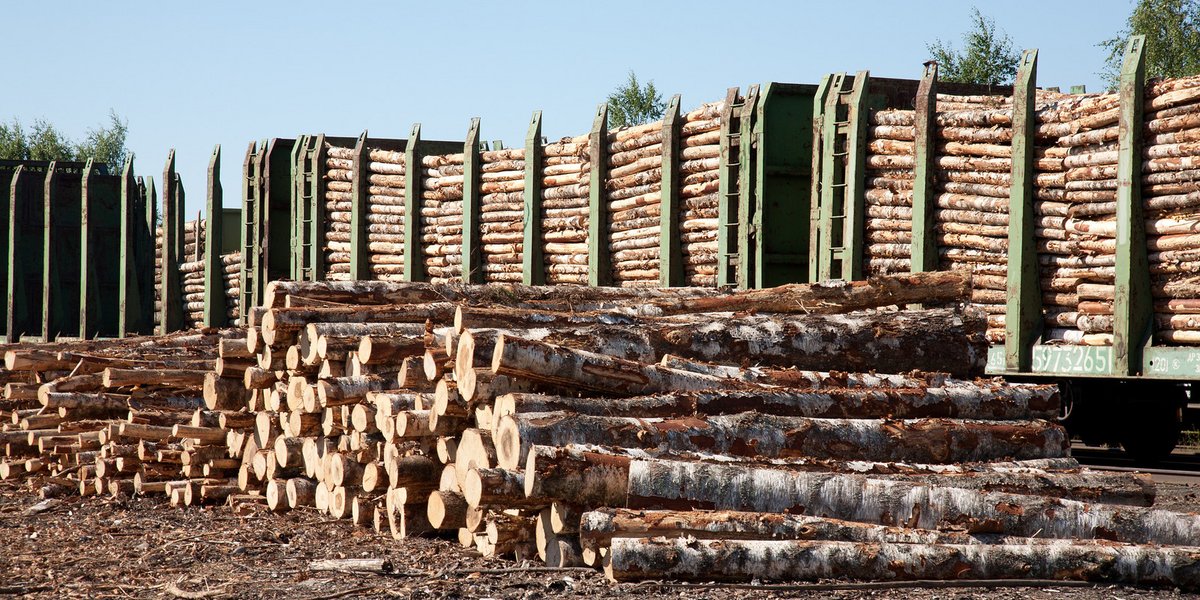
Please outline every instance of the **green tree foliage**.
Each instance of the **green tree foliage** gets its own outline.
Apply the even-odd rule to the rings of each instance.
[[[1117,86],[1125,45],[1131,35],[1146,35],[1146,67],[1148,77],[1172,78],[1200,74],[1200,0],[1138,0],[1126,23],[1126,27],[1115,37],[1102,42],[1098,45],[1108,51],[1105,68],[1100,74],[1113,90]]]
[[[128,128],[128,122],[120,118],[115,111],[110,110],[108,126],[89,129],[85,139],[77,145],[75,153],[78,160],[83,161],[92,158],[100,162],[104,162],[116,168],[120,168],[129,153],[125,145]]]
[[[609,95],[607,100],[609,125],[613,127],[629,126],[647,123],[662,118],[666,108],[666,104],[655,87],[653,81],[648,81],[644,86],[640,84],[635,73],[631,70],[628,75],[628,80]]]
[[[8,123],[0,123],[0,159],[20,160],[29,157],[29,152],[28,142],[22,124],[15,119]]]
[[[84,161],[90,158],[107,164],[118,170],[128,154],[126,139],[128,127],[127,121],[121,119],[115,111],[110,111],[109,124],[90,129],[82,142],[74,143],[52,124],[42,119],[36,119],[27,130],[17,118],[8,123],[0,123],[0,159],[49,161],[54,160],[73,160]]]
[[[73,145],[68,139],[51,124],[38,118],[31,126],[27,141],[29,152],[27,159],[40,161],[63,160],[73,160],[75,156]]]
[[[973,7],[971,16],[972,28],[962,35],[963,48],[958,51],[951,45],[939,39],[935,43],[926,45],[932,60],[938,62],[938,78],[945,81],[991,85],[1009,84],[1014,80],[1020,58],[1019,52],[1014,48],[1011,38],[996,27],[994,20],[983,15],[977,8]]]

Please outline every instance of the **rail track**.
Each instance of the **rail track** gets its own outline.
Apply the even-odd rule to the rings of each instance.
[[[1200,451],[1191,448],[1175,450],[1169,458],[1153,465],[1140,465],[1119,449],[1091,446],[1076,443],[1072,445],[1071,454],[1082,464],[1094,469],[1114,471],[1134,471],[1152,474],[1155,481],[1163,483],[1185,483],[1200,484]]]

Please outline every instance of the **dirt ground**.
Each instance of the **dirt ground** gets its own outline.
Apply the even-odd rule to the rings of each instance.
[[[310,510],[278,515],[261,508],[239,516],[226,507],[172,508],[161,497],[125,499],[64,497],[50,501],[53,507],[39,514],[30,511],[41,499],[13,481],[0,484],[0,596],[54,598],[302,598],[310,600],[341,598],[638,598],[647,597],[703,599],[794,597],[844,599],[889,598],[956,600],[962,598],[1016,599],[1163,598],[1195,597],[1172,590],[1151,590],[1112,586],[983,589],[979,588],[860,590],[805,589],[764,586],[685,586],[656,583],[612,584],[590,569],[544,570],[535,565],[483,558],[448,539],[396,540]],[[317,558],[388,558],[395,568],[389,575],[309,571],[309,563]],[[1197,511],[1200,484],[1159,484],[1161,508]]]

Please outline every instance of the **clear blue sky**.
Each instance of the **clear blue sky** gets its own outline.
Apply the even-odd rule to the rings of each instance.
[[[596,105],[633,69],[667,95],[681,93],[684,108],[722,98],[725,88],[769,81],[816,83],[824,73],[869,69],[873,75],[916,78],[927,55],[926,44],[938,38],[957,43],[968,24],[971,3],[844,0],[836,2],[669,2],[614,0],[599,2],[392,2],[280,1],[6,3],[0,54],[6,57],[0,104],[0,120],[46,118],[75,140],[106,120],[110,107],[128,119],[137,172],[160,177],[168,149],[175,147],[191,215],[202,207],[207,160],[214,144],[222,144],[226,206],[239,205],[241,160],[249,140],[320,132],[354,137],[364,129],[379,137],[405,137],[413,122],[422,122],[424,138],[462,140],[471,117],[481,117],[483,139],[522,143],[532,109],[544,110],[545,135],[556,137],[587,132]],[[1103,52],[1095,45],[1123,28],[1132,0],[978,2],[1020,48],[1040,48],[1039,85],[1099,89]]]

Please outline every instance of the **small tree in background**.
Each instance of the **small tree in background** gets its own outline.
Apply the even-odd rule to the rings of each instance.
[[[99,127],[88,130],[87,135],[83,142],[77,145],[75,152],[77,160],[85,161],[89,158],[106,163],[115,169],[120,169],[129,153],[126,147],[126,140],[128,128],[128,122],[121,119],[115,111],[110,110],[108,127]]]
[[[1128,39],[1134,35],[1146,35],[1146,76],[1169,78],[1189,76],[1200,73],[1200,4],[1197,0],[1139,0],[1127,20],[1126,27],[1115,37],[1097,44],[1108,51],[1105,68],[1099,73],[1112,90],[1118,85],[1124,50]]]
[[[0,159],[49,161],[56,160],[70,160],[85,161],[90,158],[107,164],[114,169],[119,169],[128,155],[126,140],[128,128],[127,121],[121,119],[115,111],[110,111],[109,125],[90,129],[82,142],[74,143],[57,129],[53,124],[41,119],[35,120],[28,130],[16,119],[0,125]]]
[[[1009,84],[1014,80],[1021,55],[1014,48],[1011,38],[1005,33],[997,29],[994,20],[983,15],[977,8],[972,7],[972,28],[962,35],[963,47],[961,52],[940,39],[926,46],[932,59],[938,63],[938,79],[953,82],[993,85]]]
[[[655,87],[653,81],[648,81],[644,86],[640,84],[635,73],[631,70],[628,75],[628,80],[608,96],[608,118],[610,127],[621,127],[648,123],[663,117],[666,108],[666,104]]]

